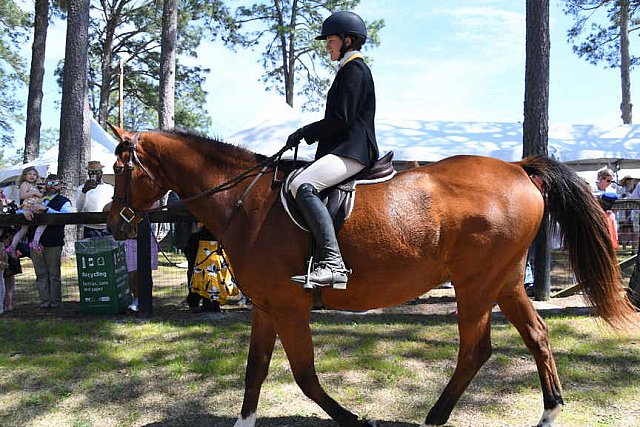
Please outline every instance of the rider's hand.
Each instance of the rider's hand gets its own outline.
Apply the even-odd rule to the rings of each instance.
[[[304,136],[304,132],[302,127],[294,132],[290,135],[289,136],[286,143],[286,147],[289,149],[297,147]]]

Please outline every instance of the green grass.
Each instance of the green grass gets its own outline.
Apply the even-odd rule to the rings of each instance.
[[[208,322],[186,321],[79,319],[23,320],[4,318],[0,322],[0,426],[55,426],[232,425],[241,405],[249,335],[249,313],[237,312],[210,318]],[[385,420],[385,426],[419,425],[452,373],[459,339],[453,318],[407,315],[372,315],[353,317],[334,314],[314,314],[313,325],[318,374],[323,385],[337,401],[359,414]],[[640,390],[640,334],[617,335],[587,317],[560,317],[548,319],[553,348],[563,384],[567,406],[558,423],[563,426],[635,426],[640,409],[636,399]],[[494,354],[453,411],[451,426],[527,426],[537,421],[541,412],[541,395],[535,367],[513,327],[494,320],[493,336]],[[259,409],[261,426],[298,425],[333,426],[319,407],[302,395],[293,380],[283,350],[278,343],[263,390]]]

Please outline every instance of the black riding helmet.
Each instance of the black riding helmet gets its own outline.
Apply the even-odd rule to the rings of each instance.
[[[326,40],[328,36],[336,35],[341,37],[343,44],[341,50],[340,60],[344,55],[348,48],[353,46],[359,49],[365,41],[367,36],[366,26],[362,18],[353,12],[344,11],[340,11],[332,14],[323,22],[322,27],[321,34],[314,39],[319,40]],[[346,46],[345,41],[345,36],[351,36],[353,41],[352,46]]]
[[[366,26],[362,18],[353,12],[344,11],[340,11],[332,14],[323,22],[322,27],[321,34],[314,39],[319,40],[324,40],[331,35],[350,35],[359,37],[366,41],[367,33]]]

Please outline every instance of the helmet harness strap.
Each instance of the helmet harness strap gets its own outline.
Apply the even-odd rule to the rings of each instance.
[[[351,42],[348,46],[346,43],[346,37],[349,35],[341,34],[340,33],[340,37],[342,41],[342,44],[340,50],[340,54],[338,58],[338,60],[342,60],[344,56],[348,50],[351,46]],[[349,36],[351,41],[352,41],[352,36]]]

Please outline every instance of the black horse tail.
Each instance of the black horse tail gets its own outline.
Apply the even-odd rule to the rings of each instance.
[[[591,305],[595,308],[595,312],[614,328],[621,328],[638,320],[637,313],[622,286],[621,272],[617,260],[604,212],[592,194],[587,182],[564,164],[542,156],[532,156],[522,160],[519,164],[535,182],[542,182],[541,190],[546,203],[546,208],[552,220],[559,224],[565,247],[568,251],[570,264],[577,280],[582,286]]]

